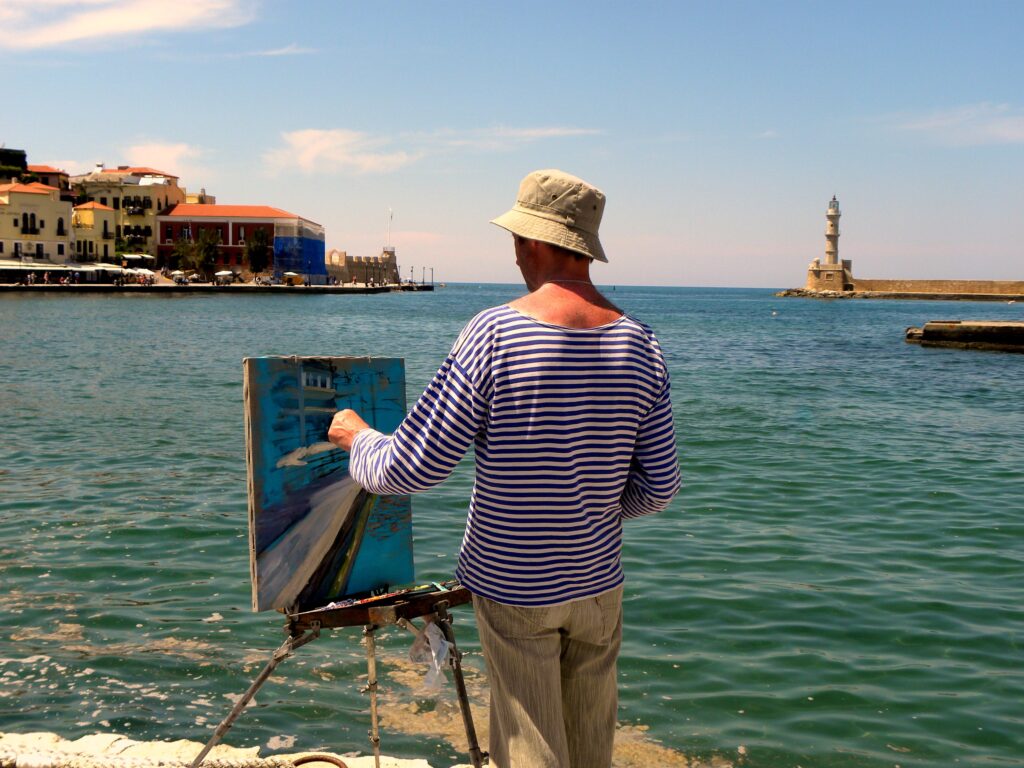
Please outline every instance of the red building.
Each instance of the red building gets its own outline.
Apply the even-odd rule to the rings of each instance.
[[[157,217],[158,251],[158,265],[166,264],[179,240],[195,241],[203,230],[214,231],[221,241],[216,266],[220,269],[231,269],[238,272],[247,267],[245,256],[246,241],[258,230],[264,231],[269,248],[273,251],[277,224],[302,218],[296,215],[270,206],[248,205],[192,204],[178,204]]]

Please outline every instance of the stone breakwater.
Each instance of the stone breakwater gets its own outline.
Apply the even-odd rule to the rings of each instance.
[[[1024,283],[1020,283],[1021,289],[1019,293],[981,293],[959,292],[909,291],[856,290],[848,291],[814,290],[803,288],[785,289],[774,294],[778,297],[797,297],[823,299],[892,299],[915,300],[972,301],[987,301],[1012,302],[1024,300]]]
[[[922,328],[912,327],[906,330],[906,341],[926,346],[1013,352],[1024,352],[1024,322],[1008,321],[949,320],[928,322]]]

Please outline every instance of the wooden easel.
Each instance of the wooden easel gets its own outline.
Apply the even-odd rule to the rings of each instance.
[[[448,609],[471,601],[469,590],[455,582],[448,582],[423,591],[419,589],[373,598],[335,608],[325,608],[288,614],[285,627],[288,637],[274,653],[266,666],[216,729],[213,735],[193,762],[191,768],[198,768],[209,752],[227,732],[263,683],[270,677],[277,665],[298,648],[318,638],[321,630],[363,625],[367,649],[368,678],[366,690],[370,695],[371,711],[371,728],[370,735],[376,766],[380,767],[380,743],[377,706],[377,688],[375,630],[386,625],[408,626],[413,618],[428,617],[435,622],[450,646],[449,663],[452,670],[469,749],[469,755],[472,766],[480,768],[486,764],[487,755],[479,747],[461,666],[461,654],[457,648]]]

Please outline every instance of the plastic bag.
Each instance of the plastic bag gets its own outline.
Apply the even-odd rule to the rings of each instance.
[[[424,629],[415,639],[410,649],[409,656],[410,660],[416,663],[428,663],[428,668],[424,680],[424,688],[429,691],[435,692],[441,689],[444,678],[444,668],[448,661],[450,646],[435,623],[429,621]]]

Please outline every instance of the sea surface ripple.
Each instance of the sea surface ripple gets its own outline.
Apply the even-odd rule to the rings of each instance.
[[[655,328],[669,361],[685,488],[667,512],[626,525],[626,635],[620,667],[620,722],[647,728],[646,737],[693,759],[772,767],[1021,766],[1024,752],[1024,355],[924,349],[903,342],[904,327],[945,318],[1022,319],[1020,306],[953,302],[814,301],[776,298],[766,290],[617,288],[607,296]],[[4,380],[0,414],[0,731],[51,730],[70,738],[105,729],[135,738],[204,740],[281,641],[281,617],[249,611],[246,492],[241,379],[242,357],[267,354],[404,356],[410,402],[423,389],[464,323],[477,311],[515,297],[514,285],[452,285],[432,293],[367,296],[6,296],[0,300],[0,351]],[[368,752],[364,654],[357,630],[343,630],[303,648],[282,665],[226,739],[237,747],[295,742],[297,748]],[[469,457],[447,483],[414,500],[418,580],[446,579],[453,571],[472,477]],[[421,691],[402,691],[395,677],[388,686],[393,705],[383,733],[384,751],[447,765],[459,758],[452,743],[403,727],[402,713],[427,713],[433,705]],[[461,610],[455,627],[471,668],[483,669],[470,612]],[[396,630],[383,633],[384,672],[401,670],[409,638]]]

